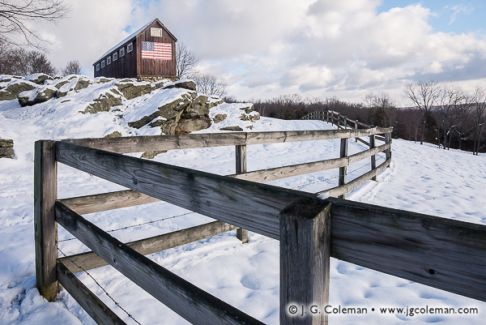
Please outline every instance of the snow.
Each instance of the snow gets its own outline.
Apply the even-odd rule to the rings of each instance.
[[[124,117],[118,117],[116,111],[93,114],[79,114],[92,99],[111,88],[115,80],[102,84],[96,83],[74,94],[27,108],[20,108],[16,101],[0,101],[0,137],[14,139],[17,159],[0,159],[0,324],[95,324],[68,293],[62,291],[55,303],[48,303],[38,294],[35,284],[33,212],[33,142],[37,139],[57,139],[71,137],[99,137],[116,130],[126,135],[149,133],[154,130],[134,130],[127,127],[127,118],[141,117],[148,112],[150,106],[177,98],[188,91],[175,89],[152,93],[123,103]],[[393,140],[393,160],[390,168],[378,178],[378,182],[369,182],[348,196],[352,200],[426,213],[486,225],[486,196],[483,191],[486,180],[486,155],[475,156],[458,150],[448,151],[403,140]],[[277,241],[252,233],[248,244],[243,245],[230,232],[151,255],[151,259],[212,294],[266,323],[277,324],[279,315],[279,246]],[[332,305],[380,307],[385,306],[418,306],[479,307],[483,314],[486,307],[484,303],[367,269],[345,262],[331,259],[330,300]],[[213,220],[163,202],[140,206],[87,215],[88,219],[121,241],[131,241],[204,223]],[[89,272],[141,324],[186,324],[184,320],[109,266]],[[253,170],[338,157],[340,140],[325,140],[248,146],[248,169]],[[286,121],[263,117],[255,122],[241,121],[239,117],[251,103],[218,104],[209,115],[228,114],[225,120],[199,132],[220,132],[221,127],[239,125],[246,131],[305,130],[332,129],[331,125],[318,121]],[[225,175],[234,173],[234,150],[231,146],[169,151],[158,156],[155,160]],[[419,315],[415,316],[369,314],[350,316],[331,316],[330,321],[335,324],[408,324],[427,323],[456,324],[483,324],[484,316]],[[64,166],[59,165],[59,198],[116,190],[120,187]],[[337,169],[272,181],[271,184],[311,192],[317,192],[337,185]],[[85,246],[60,227],[59,231],[60,249],[68,255],[86,250]],[[85,273],[79,273],[80,279],[114,311],[130,324],[134,324],[102,291]],[[369,160],[351,165],[349,180],[369,170]],[[353,153],[365,149],[361,144],[350,140],[349,151]],[[377,164],[385,158],[378,155]]]

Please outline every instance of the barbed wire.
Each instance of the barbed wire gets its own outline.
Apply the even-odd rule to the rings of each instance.
[[[191,211],[190,212],[186,212],[178,215],[171,216],[149,221],[123,227],[112,229],[105,231],[106,233],[110,233],[118,231],[145,225],[150,224],[156,223],[162,221],[176,218],[195,213]],[[57,241],[60,242],[58,243],[65,242],[77,239],[76,237],[71,237],[61,240]]]
[[[71,263],[80,269],[92,279],[94,283],[98,286],[111,301],[120,309],[131,319],[136,323],[140,325],[142,325],[139,321],[134,318],[119,302],[115,300],[113,296],[98,282],[91,273],[90,273],[84,268],[73,260],[70,260]],[[62,255],[66,257],[67,256],[60,248],[56,248]]]

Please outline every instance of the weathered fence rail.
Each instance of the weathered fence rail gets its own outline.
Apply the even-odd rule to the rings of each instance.
[[[331,195],[341,195],[366,180],[374,177],[389,164],[391,157],[390,129],[371,128],[364,130],[345,130],[210,134],[173,137],[147,137],[36,142],[35,169],[35,221],[37,286],[41,294],[49,300],[54,300],[60,283],[99,324],[123,324],[122,320],[80,282],[73,273],[109,264],[191,323],[204,324],[259,324],[258,320],[204,291],[150,260],[145,255],[239,228],[238,236],[244,243],[247,229],[280,241],[280,323],[285,324],[327,324],[327,315],[293,317],[286,312],[289,303],[326,305],[329,293],[329,265],[331,256],[376,270],[477,299],[486,300],[486,226],[478,225],[333,198],[319,199],[315,194],[286,189],[256,182],[338,167],[340,176],[339,186],[327,192]],[[161,200],[210,217],[218,221],[128,243],[122,243],[80,215],[153,202]],[[246,172],[246,146],[250,144],[338,138],[343,143],[340,157],[329,160],[250,172]],[[123,155],[112,151],[129,152],[191,148],[203,146],[235,146],[236,175],[222,176]],[[63,199],[57,199],[57,163],[64,164],[123,186],[129,190]],[[58,223],[92,250],[88,252],[59,258],[57,254],[57,227]],[[376,168],[371,161],[372,170],[349,182],[345,182],[346,167],[355,161],[371,157],[385,151],[386,161]],[[350,137],[384,135],[385,143],[353,155],[347,155],[346,144]]]

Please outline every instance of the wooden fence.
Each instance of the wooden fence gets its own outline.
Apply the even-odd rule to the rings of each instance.
[[[54,141],[37,141],[35,149],[35,235],[37,288],[46,299],[54,300],[61,284],[99,324],[124,324],[122,320],[80,282],[73,272],[109,264],[188,321],[197,324],[257,324],[261,322],[197,287],[149,259],[145,255],[239,228],[239,239],[247,240],[245,229],[280,241],[280,323],[285,324],[327,324],[327,314],[293,317],[286,312],[290,303],[324,305],[328,304],[330,256],[441,289],[486,301],[486,226],[478,225],[333,198],[321,199],[314,194],[254,182],[331,168],[346,168],[349,163],[372,156],[382,151],[390,151],[390,143],[349,156],[341,152],[341,157],[331,160],[258,171],[246,171],[246,146],[254,144],[329,139],[347,139],[366,136],[387,135],[392,129],[372,129],[205,134],[180,136],[162,136]],[[217,220],[206,224],[128,243],[122,243],[80,215],[152,202],[161,200]],[[122,153],[202,147],[236,146],[236,174],[228,177],[128,156]],[[64,199],[57,199],[57,166],[58,162],[126,187],[130,190]],[[57,225],[58,223],[93,251],[59,258],[57,254]],[[378,167],[365,176],[376,176]],[[386,162],[379,166],[387,166],[391,158],[388,154]]]

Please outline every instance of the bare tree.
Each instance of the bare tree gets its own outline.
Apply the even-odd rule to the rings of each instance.
[[[452,129],[455,129],[457,133],[459,130],[460,124],[462,124],[462,120],[465,116],[463,108],[465,103],[466,98],[464,94],[459,90],[451,88],[441,88],[439,91],[437,103],[437,108],[439,123],[439,132],[443,132],[441,137],[439,133],[438,141],[442,144],[444,149],[449,148],[450,142],[447,138],[451,136]]]
[[[81,73],[81,69],[80,64],[78,60],[72,60],[67,63],[65,68],[64,68],[62,73],[64,76],[72,74],[79,74]]]
[[[367,95],[365,99],[366,106],[370,107],[370,111],[368,121],[374,125],[385,127],[392,126],[393,122],[393,116],[396,109],[388,95],[384,93],[380,95],[371,94]]]
[[[29,73],[28,51],[20,48],[11,49],[4,43],[0,43],[0,74],[19,75],[25,75]]]
[[[44,73],[49,75],[53,75],[56,74],[56,70],[48,59],[46,55],[45,54],[38,51],[31,51],[28,55],[29,69],[29,73]]]
[[[10,45],[30,45],[38,48],[42,40],[38,35],[27,23],[31,21],[53,21],[63,18],[67,10],[62,1],[63,0],[0,0],[0,40]],[[23,42],[16,41],[19,37],[23,39]]]
[[[21,48],[5,48],[0,46],[0,74],[21,75],[25,75],[35,73],[45,73],[51,75],[55,74],[56,70],[43,52],[35,51],[27,51]]]
[[[187,77],[191,75],[194,68],[198,61],[197,57],[181,42],[178,42],[176,48],[176,78],[181,79]]]
[[[413,103],[422,113],[422,119],[421,138],[420,143],[423,144],[425,133],[427,129],[430,109],[435,105],[439,95],[439,89],[436,83],[431,81],[425,82],[420,81],[414,84],[407,85],[406,94]]]
[[[477,88],[471,98],[472,110],[472,114],[474,123],[473,130],[473,154],[478,155],[481,145],[482,132],[484,127],[486,116],[486,91],[481,88]]]
[[[195,81],[197,88],[198,92],[204,93],[209,96],[223,97],[225,93],[225,85],[217,80],[214,76],[206,74],[196,74],[191,78]]]

